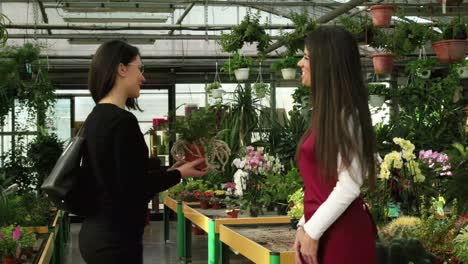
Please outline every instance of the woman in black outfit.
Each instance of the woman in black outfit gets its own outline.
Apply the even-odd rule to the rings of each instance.
[[[202,163],[203,159],[176,165],[167,170],[161,168],[158,159],[148,159],[148,149],[141,132],[136,117],[124,108],[139,109],[135,99],[139,96],[141,83],[145,81],[143,74],[143,68],[138,49],[122,41],[115,40],[102,44],[94,55],[89,72],[88,86],[96,105],[85,122],[84,128],[87,150],[84,156],[85,169],[87,169],[86,180],[89,184],[89,195],[95,197],[96,203],[88,206],[95,208],[94,212],[85,218],[79,236],[80,251],[86,263],[107,264],[130,263],[134,264],[143,263],[142,251],[142,239],[148,202],[155,194],[180,182],[181,178],[203,176],[207,171],[194,168]]]

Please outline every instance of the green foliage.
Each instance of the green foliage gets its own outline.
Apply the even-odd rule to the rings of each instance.
[[[297,64],[299,60],[297,57],[293,56],[286,56],[282,58],[274,62],[273,62],[271,67],[276,71],[279,72],[283,69],[288,68],[292,68],[296,69],[297,68]]]
[[[11,22],[5,14],[0,13],[0,47],[5,45],[7,40],[8,40],[8,32],[5,25],[7,22]]]
[[[462,263],[468,263],[468,226],[465,226],[457,236],[454,240],[454,255],[459,258]]]
[[[367,17],[361,17],[357,19],[347,16],[340,16],[339,19],[340,24],[353,35],[358,43],[371,43],[376,32],[376,28],[374,27],[371,19]]]
[[[289,32],[283,33],[281,37],[280,42],[286,46],[287,50],[287,54],[292,56],[296,54],[296,52],[304,49],[304,42],[306,35],[314,30],[317,26],[315,21],[310,18],[307,13],[300,14],[296,13],[291,13],[290,18],[295,26],[295,30],[293,32]]]
[[[264,193],[263,198],[267,206],[268,205],[273,202],[288,203],[288,197],[293,194],[296,190],[302,186],[302,180],[300,176],[299,171],[297,168],[294,167],[285,175],[271,173],[267,173],[266,178],[264,182]]]
[[[377,242],[377,253],[378,263],[398,264],[403,263],[422,263],[420,264],[429,263],[433,263],[433,259],[431,255],[427,253],[422,245],[421,241],[413,238],[408,239],[396,239],[390,242],[388,245],[381,242]]]
[[[11,225],[9,226],[5,226],[0,229],[0,233],[4,237],[0,241],[0,257],[8,257],[12,258],[16,256],[17,250],[19,248],[23,248],[32,247],[36,240],[35,233],[27,233],[26,228],[19,228],[20,232],[18,241],[13,239],[13,234],[17,226]]]
[[[303,216],[304,212],[304,203],[303,205],[304,197],[304,193],[302,188],[298,188],[288,199],[289,204],[292,205],[289,210],[287,215],[294,219],[299,219]]]
[[[252,89],[254,94],[257,98],[263,98],[269,95],[270,93],[270,89],[268,84],[261,82],[259,83],[255,83],[252,85]]]
[[[53,133],[49,134],[42,132],[29,144],[27,152],[27,156],[29,157],[31,165],[31,169],[37,178],[38,188],[42,183],[45,177],[47,177],[53,168],[57,160],[60,156],[63,150],[63,143],[58,139],[57,135]]]
[[[216,126],[215,122],[216,118],[214,113],[207,108],[203,108],[196,111],[192,112],[192,114],[181,119],[177,119],[174,127],[173,132],[180,134],[180,138],[189,142],[193,142],[202,138],[207,139],[212,138],[216,134],[215,127]]]
[[[221,88],[222,87],[220,82],[214,82],[209,84],[205,87],[205,91],[208,93],[211,93],[212,90]]]
[[[11,195],[3,198],[0,202],[0,221],[0,225],[17,224],[23,226],[44,226],[49,224],[51,203],[47,198],[31,193],[26,193],[22,195]]]
[[[369,83],[367,86],[369,96],[370,95],[378,95],[385,96],[387,99],[390,95],[390,89],[383,84],[377,83]]]
[[[9,178],[11,177],[14,183],[17,183],[19,186],[19,193],[26,193],[34,190],[37,183],[37,179],[32,176],[31,169],[29,165],[29,159],[25,156],[26,152],[26,147],[23,138],[18,138],[14,149],[10,149],[2,158],[3,167],[0,167],[0,174],[2,174]]]
[[[442,32],[441,34],[436,35],[437,40],[447,40],[456,39],[465,40],[467,37],[466,29],[467,31],[467,25],[464,20],[463,16],[453,18],[450,22],[447,23],[442,21],[439,21],[438,23]]]
[[[421,222],[420,218],[408,216],[403,216],[395,219],[386,226],[384,227],[383,232],[384,236],[387,241],[391,241],[395,239],[408,239],[416,237],[418,230],[418,226]]]
[[[468,214],[468,151],[467,147],[459,143],[453,143],[451,149],[445,152],[449,155],[452,168],[452,173],[453,175],[451,179],[448,183],[446,196],[447,200],[451,200],[456,199],[461,206],[458,207],[458,214]]]
[[[229,52],[236,52],[243,47],[244,43],[246,42],[251,44],[258,41],[257,50],[261,53],[259,54],[265,55],[265,52],[271,40],[270,36],[266,32],[264,28],[260,24],[260,13],[258,12],[255,14],[247,13],[239,25],[233,26],[230,33],[226,34],[225,33],[221,34],[221,38],[219,42],[224,51]]]
[[[221,70],[222,72],[226,72],[230,74],[233,74],[235,70],[242,68],[248,68],[254,64],[254,63],[253,59],[246,57],[243,56],[236,52],[235,52],[231,58],[224,64]]]
[[[416,76],[417,78],[418,74],[416,73],[420,73],[425,70],[430,70],[436,66],[438,65],[438,61],[436,59],[430,58],[425,58],[423,59],[419,59],[408,62],[405,68],[405,71]]]

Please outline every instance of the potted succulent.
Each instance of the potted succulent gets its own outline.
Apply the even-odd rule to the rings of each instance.
[[[372,19],[374,26],[386,28],[390,26],[391,20],[391,18],[395,10],[395,6],[394,5],[386,4],[381,4],[379,5],[374,5],[370,7],[370,11],[372,16]]]
[[[245,57],[236,52],[236,53],[233,54],[232,58],[229,59],[227,63],[225,63],[222,69],[222,71],[227,72],[230,74],[234,73],[237,80],[240,81],[247,80],[249,77],[250,68],[249,67],[253,64],[253,60],[250,58]]]
[[[438,35],[439,41],[433,42],[432,46],[438,58],[441,63],[450,63],[459,62],[464,59],[467,48],[467,31],[467,26],[465,22],[461,16],[453,19],[449,24],[445,24],[440,22],[441,26],[442,33]]]
[[[273,63],[272,66],[273,69],[278,72],[281,72],[284,80],[293,80],[296,78],[297,64],[299,60],[299,59],[294,56],[292,56],[288,55]]]
[[[381,107],[385,101],[386,98],[389,94],[389,90],[384,84],[376,83],[369,83],[368,86],[369,100],[369,104],[374,107]]]

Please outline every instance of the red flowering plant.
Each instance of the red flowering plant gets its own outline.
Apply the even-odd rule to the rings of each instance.
[[[32,247],[36,239],[34,234],[29,234],[23,229],[18,226],[11,225],[1,228],[0,233],[0,258],[9,258],[16,259],[20,253],[22,248]]]

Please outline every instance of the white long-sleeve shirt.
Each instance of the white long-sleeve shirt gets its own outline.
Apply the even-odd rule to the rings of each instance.
[[[319,207],[313,216],[306,223],[303,215],[297,226],[302,226],[307,234],[312,238],[318,241],[322,235],[339,217],[360,194],[360,187],[362,186],[363,182],[361,167],[357,158],[353,158],[350,166],[346,169],[339,172],[337,182],[332,192],[323,204],[319,206]],[[341,168],[341,156],[338,154],[338,168]]]

